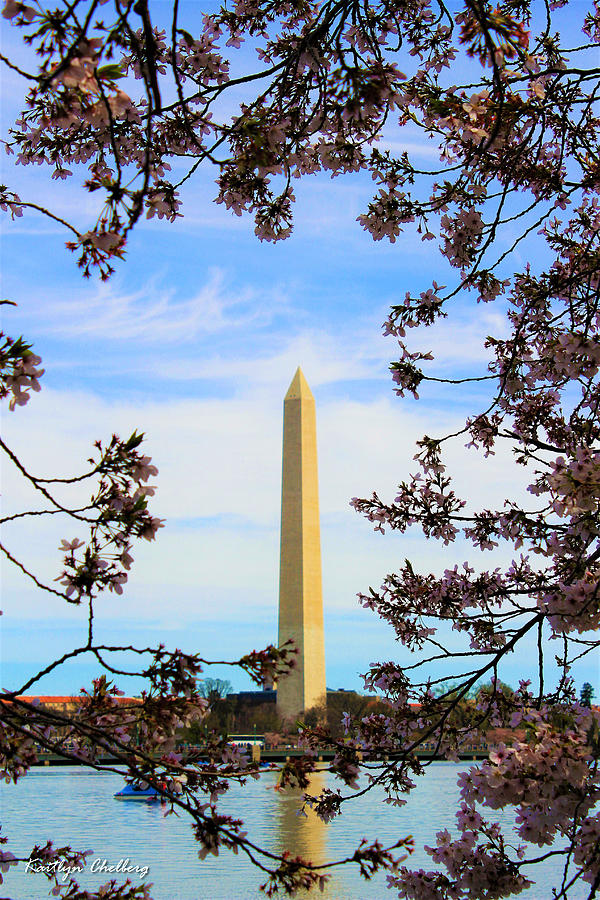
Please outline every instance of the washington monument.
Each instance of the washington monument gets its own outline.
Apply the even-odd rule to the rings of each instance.
[[[326,700],[325,662],[318,487],[315,400],[302,372],[298,367],[284,400],[279,606],[279,646],[292,637],[298,649],[295,667],[289,675],[280,679],[277,688],[277,712],[285,720],[296,718],[305,710],[315,706],[325,706]]]

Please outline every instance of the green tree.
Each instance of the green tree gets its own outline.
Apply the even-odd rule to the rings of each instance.
[[[225,698],[233,693],[233,687],[229,681],[210,677],[198,680],[198,693],[212,704],[214,702]]]
[[[594,695],[594,688],[589,682],[585,682],[582,686],[580,694],[580,701],[581,705],[590,708],[592,704],[592,699]]]

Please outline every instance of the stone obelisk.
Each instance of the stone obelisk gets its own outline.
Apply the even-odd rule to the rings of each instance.
[[[298,367],[284,400],[279,609],[279,645],[292,637],[298,649],[295,666],[289,675],[279,679],[277,690],[277,712],[284,720],[292,720],[311,707],[324,706],[326,702],[325,664],[317,461],[315,400],[302,372]]]

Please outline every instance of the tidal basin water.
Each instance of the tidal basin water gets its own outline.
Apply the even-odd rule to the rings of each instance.
[[[123,786],[123,779],[113,773],[94,773],[78,767],[35,768],[15,786],[2,784],[0,791],[2,834],[10,838],[5,848],[19,857],[51,836],[55,845],[94,850],[85,872],[77,876],[81,885],[92,890],[116,876],[121,882],[125,878],[93,870],[128,860],[128,866],[148,869],[146,880],[154,884],[151,894],[157,900],[248,900],[261,897],[259,886],[265,879],[244,857],[225,852],[200,862],[188,822],[184,817],[166,816],[159,803],[129,803],[113,800],[113,794]],[[246,820],[251,839],[273,851],[288,848],[316,863],[350,855],[363,837],[380,840],[386,847],[405,835],[414,835],[416,850],[409,862],[412,868],[434,868],[422,845],[435,843],[435,833],[445,827],[454,832],[458,773],[470,765],[439,762],[430,767],[403,808],[382,804],[382,794],[373,792],[357,802],[346,804],[344,813],[327,826],[312,816],[298,817],[299,794],[274,792],[275,773],[266,772],[243,788],[233,787],[223,808]],[[365,883],[352,865],[337,870],[324,893],[314,895],[332,900],[393,900],[395,893],[387,889],[385,874]],[[22,865],[4,875],[0,900],[42,900],[52,886],[43,875],[24,872]],[[552,886],[560,882],[559,868],[551,861],[535,868],[536,885],[519,896],[529,900],[549,900]],[[318,773],[312,789],[334,784],[328,773]],[[574,900],[581,900],[589,893],[580,884],[568,894]],[[512,818],[495,813],[495,819],[509,825]],[[137,884],[140,876],[134,870],[129,877]]]

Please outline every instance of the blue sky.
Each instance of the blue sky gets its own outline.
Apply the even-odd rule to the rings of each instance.
[[[419,403],[395,398],[387,366],[394,357],[394,343],[380,335],[389,304],[450,277],[434,245],[408,232],[393,246],[373,243],[356,222],[373,189],[371,180],[312,178],[297,187],[296,227],[290,240],[274,245],[257,242],[250,219],[239,219],[214,204],[211,172],[203,172],[183,195],[185,217],[172,224],[143,220],[130,241],[127,260],[108,284],[83,280],[64,244],[67,234],[35,214],[2,226],[2,294],[19,305],[4,314],[4,331],[32,339],[46,369],[42,390],[25,409],[2,416],[5,440],[35,473],[65,475],[80,469],[95,439],[144,430],[147,450],[160,469],[154,510],[168,521],[155,544],[134,547],[135,568],[124,596],[102,598],[97,605],[97,632],[109,642],[166,643],[213,658],[232,658],[276,639],[282,399],[298,364],[303,369],[317,402],[328,686],[360,689],[359,675],[376,659],[408,659],[384,624],[357,604],[356,593],[377,584],[407,556],[420,568],[437,572],[465,558],[492,569],[509,557],[476,554],[461,543],[447,549],[413,534],[378,534],[348,506],[350,498],[377,492],[390,499],[398,481],[414,470],[414,443],[424,432],[437,435],[453,429],[484,400],[476,390],[428,389]],[[13,689],[33,670],[83,638],[85,612],[38,593],[7,564],[3,568],[2,688]],[[482,373],[486,360],[483,339],[504,330],[501,309],[456,305],[454,317],[436,328],[424,345],[435,350],[437,374]],[[506,454],[482,461],[460,441],[448,454],[458,488],[480,505],[496,505],[522,486]],[[54,521],[10,526],[5,543],[48,581],[60,572],[59,540],[77,536],[77,528]],[[42,169],[10,171],[5,159],[3,180],[82,225],[93,219],[92,201],[73,184],[57,186]],[[97,670],[92,664],[76,663],[41,681],[36,693],[75,693]],[[2,472],[5,510],[22,508],[33,500],[7,464]],[[506,681],[534,674],[527,646],[507,665]],[[416,161],[432,162],[432,148],[408,133]],[[233,670],[217,669],[207,673],[229,678],[236,688],[247,688],[250,681]],[[578,671],[578,680],[597,681],[597,667],[586,662]],[[4,112],[10,115],[14,93],[10,75]],[[122,683],[123,688],[135,693],[139,682]]]

